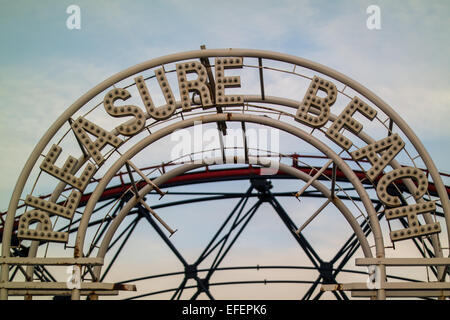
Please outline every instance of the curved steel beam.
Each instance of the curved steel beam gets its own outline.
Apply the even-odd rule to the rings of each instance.
[[[9,247],[11,235],[10,228],[12,226],[17,205],[25,183],[35,163],[45,147],[53,136],[71,116],[85,104],[97,95],[119,81],[138,73],[156,66],[173,62],[195,58],[205,58],[219,56],[224,56],[255,57],[291,63],[300,66],[316,71],[331,77],[352,88],[364,96],[387,114],[406,135],[413,144],[421,156],[424,162],[437,185],[438,191],[443,203],[444,212],[448,215],[450,208],[448,198],[444,198],[444,186],[438,174],[438,172],[431,158],[418,138],[405,122],[391,107],[375,94],[359,83],[339,72],[335,70],[309,60],[294,56],[270,51],[246,49],[207,49],[203,50],[197,50],[174,54],[161,57],[138,64],[114,75],[99,84],[78,99],[54,122],[35,147],[27,161],[20,175],[15,187],[8,210],[8,214],[5,225],[6,229],[4,235],[2,252],[4,256],[9,255]],[[450,230],[450,222],[447,218],[447,229]]]
[[[366,238],[362,230],[350,211],[340,199],[331,199],[331,192],[328,188],[318,181],[314,181],[312,185],[315,188],[325,196],[331,200],[342,213],[354,231],[358,239],[361,243],[362,249],[365,255],[371,256],[372,254]],[[103,239],[98,251],[97,257],[104,257],[106,253],[113,236],[123,220],[128,214],[131,209],[134,208],[139,201],[135,198],[131,198],[118,214],[111,224]],[[205,163],[200,164],[186,164],[167,172],[153,181],[156,185],[160,185],[169,180],[173,177],[193,169],[196,169],[205,165]],[[292,176],[307,182],[310,178],[309,175],[296,169],[283,164],[279,164],[281,170]],[[139,192],[139,198],[142,198],[152,190],[152,186],[148,185],[142,188]],[[94,272],[98,278],[99,274],[100,276],[101,268],[96,268]]]
[[[343,215],[350,225],[361,244],[364,255],[372,256],[372,252],[362,229],[350,211],[340,199],[331,197],[331,191],[324,185],[318,181],[314,181],[312,186],[322,193],[326,198],[330,199]],[[110,243],[113,237],[123,220],[128,214],[140,201],[133,196],[124,206],[113,221],[105,234],[98,250],[97,257],[104,257],[108,249]],[[196,169],[207,164],[203,163],[201,164],[186,164],[170,171],[155,179],[154,182],[156,185],[160,185],[173,177],[190,170]],[[304,181],[308,181],[310,177],[309,175],[294,168],[280,163],[280,169],[286,172],[286,173]],[[150,185],[146,185],[139,192],[139,199],[141,199],[154,188]],[[94,274],[96,278],[100,278],[101,267],[94,267]],[[204,161],[207,163],[212,163],[209,161]]]
[[[253,102],[266,103],[285,106],[295,109],[298,107],[298,102],[294,100],[279,97],[267,96],[263,99],[261,96],[255,95],[247,95],[244,99],[245,102]],[[434,252],[437,257],[442,257],[443,255],[438,235],[431,235]],[[64,182],[60,182],[58,186],[49,199],[49,201],[56,201],[60,194],[64,189],[66,185]],[[418,189],[411,179],[403,179],[403,182],[411,194],[412,194]],[[372,143],[376,141],[364,132],[362,131],[356,135],[361,139],[368,144]],[[33,241],[29,251],[29,257],[35,257],[39,243],[38,241]],[[425,213],[424,216],[426,223],[432,223],[433,219],[430,213]],[[395,159],[389,164],[395,169],[402,167]],[[87,159],[82,156],[79,160],[79,166],[81,167]],[[333,121],[338,117],[331,113],[328,121]],[[27,272],[32,273],[33,266],[27,266]],[[312,113],[318,114],[318,110],[312,109]],[[198,97],[193,102],[199,103],[200,101]],[[445,214],[445,206],[444,208],[444,216]],[[419,202],[423,201],[421,198]]]
[[[198,50],[165,56],[142,63],[127,69],[109,78],[93,88],[80,98],[62,114],[48,130],[38,143],[28,159],[17,181],[10,203],[5,223],[5,232],[3,236],[2,256],[9,256],[9,250],[14,217],[19,199],[26,181],[35,163],[45,147],[53,136],[71,116],[86,103],[113,84],[117,82],[144,70],[160,65],[177,61],[200,57],[231,56],[254,57],[276,60],[290,63],[311,69],[331,77],[352,88],[361,94],[387,114],[407,137],[417,150],[428,169],[436,185],[446,218],[447,230],[450,235],[450,224],[449,213],[450,207],[448,199],[445,194],[444,186],[430,157],[423,145],[414,133],[398,114],[382,100],[369,90],[357,82],[334,70],[308,60],[289,55],[268,51],[245,49],[210,49],[206,50]],[[1,281],[7,279],[8,270],[7,265],[2,265]],[[5,298],[6,290],[1,290],[1,298]]]

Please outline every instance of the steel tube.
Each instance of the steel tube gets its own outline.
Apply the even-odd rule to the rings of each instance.
[[[330,68],[314,62],[294,56],[268,51],[245,49],[209,49],[207,50],[197,50],[170,55],[147,61],[129,68],[105,80],[90,90],[71,105],[52,125],[37,144],[27,161],[17,181],[8,209],[3,236],[2,247],[2,256],[6,257],[10,255],[9,249],[15,215],[19,199],[29,175],[40,155],[53,136],[75,112],[97,95],[115,83],[142,71],[160,65],[177,61],[202,57],[229,56],[254,57],[287,62],[316,71],[331,77],[352,88],[361,94],[374,104],[390,117],[393,121],[408,138],[417,150],[430,173],[436,186],[444,210],[448,235],[450,239],[450,220],[449,216],[450,206],[444,185],[431,158],[418,138],[404,120],[389,106],[375,94],[357,82]],[[2,264],[2,268],[0,281],[7,282],[9,269],[7,264]],[[7,291],[0,289],[0,299],[7,299]],[[433,242],[437,256],[443,256],[436,246],[436,236]]]

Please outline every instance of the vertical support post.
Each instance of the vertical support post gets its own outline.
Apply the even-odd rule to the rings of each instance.
[[[223,138],[223,133],[221,132],[219,132],[219,139],[220,145],[222,156],[223,163],[225,164],[226,162],[225,148]]]
[[[248,146],[246,133],[246,129],[245,122],[241,122],[241,126],[243,134],[244,152],[245,162],[248,163],[249,163],[248,150]]]
[[[9,277],[9,265],[5,263],[4,262],[1,266],[1,283],[7,282]],[[3,288],[1,288],[0,291],[0,300],[7,300],[8,298],[8,294],[7,289]]]
[[[380,289],[377,289],[377,300],[386,300],[386,295],[384,287],[384,285],[386,281],[386,266],[384,265],[379,265],[380,279]]]
[[[265,96],[264,85],[263,71],[262,58],[259,57],[258,59],[259,71],[260,84],[261,94],[262,100],[265,100]]]
[[[333,199],[335,198],[335,194],[336,178],[336,173],[337,167],[336,169],[336,165],[333,161],[332,171],[332,175],[331,192],[331,199]]]

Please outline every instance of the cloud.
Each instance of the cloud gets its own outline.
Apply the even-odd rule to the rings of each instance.
[[[92,86],[101,81],[109,71],[92,65],[87,65],[78,61],[66,61],[56,61],[47,69],[34,70],[15,66],[10,66],[2,70],[10,76],[0,78],[0,95],[2,99],[0,111],[0,133],[5,139],[0,139],[0,147],[8,156],[0,159],[0,172],[2,176],[1,193],[0,197],[3,209],[5,208],[21,169],[36,144],[55,120],[80,96]]]

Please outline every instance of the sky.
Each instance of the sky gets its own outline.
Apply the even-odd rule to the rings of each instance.
[[[17,177],[32,149],[48,128],[63,111],[85,92],[108,77],[126,68],[147,60],[168,54],[197,49],[204,44],[208,48],[250,48],[282,52],[318,62],[341,72],[369,88],[394,108],[411,127],[424,144],[440,171],[450,172],[448,161],[450,150],[448,143],[450,138],[448,105],[450,100],[449,62],[450,46],[448,39],[450,7],[447,1],[326,1],[322,0],[310,1],[176,1],[2,1],[0,3],[0,98],[0,147],[5,155],[0,160],[0,210],[6,210]],[[81,30],[70,30],[66,27],[67,7],[74,4],[81,8]],[[379,5],[381,16],[381,30],[369,30],[366,25],[367,16],[366,10],[369,5]]]

